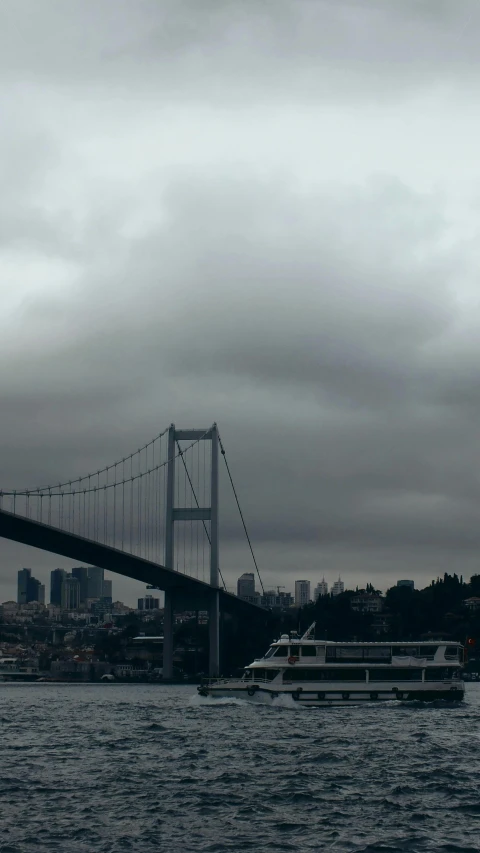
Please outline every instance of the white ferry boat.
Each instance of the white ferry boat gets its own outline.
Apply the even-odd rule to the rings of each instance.
[[[301,638],[296,634],[285,634],[272,643],[264,657],[247,666],[241,679],[208,679],[198,687],[199,695],[219,698],[232,697],[267,703],[281,696],[288,696],[305,706],[325,706],[385,700],[432,701],[437,699],[458,701],[464,699],[463,662],[463,647],[460,643],[448,641],[390,642],[371,642],[367,643],[322,641],[314,639],[315,622]]]

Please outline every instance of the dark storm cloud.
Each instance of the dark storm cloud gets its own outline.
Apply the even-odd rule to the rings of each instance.
[[[125,0],[105,0],[100,4],[87,0],[31,2],[10,2],[3,3],[0,48],[2,76],[17,83],[53,81],[58,90],[71,83],[84,87],[97,84],[126,90],[137,84],[179,97],[253,97],[268,90],[270,98],[317,96],[337,98],[341,90],[357,89],[368,78],[371,94],[385,92],[395,79],[402,88],[428,81],[450,80],[457,70],[466,70],[470,65],[476,74],[477,44],[476,35],[480,18],[477,0],[463,0],[462,4],[437,0],[390,2],[379,0],[238,0],[227,2],[187,0],[139,0],[134,4]]]
[[[0,363],[2,486],[21,487],[78,476],[125,455],[169,424],[203,426],[217,420],[268,581],[344,571],[366,583],[370,570],[386,584],[401,569],[425,579],[448,559],[471,569],[478,549],[477,512],[480,489],[473,462],[480,450],[477,427],[480,404],[477,275],[478,174],[470,171],[474,158],[451,156],[466,120],[459,106],[455,121],[447,120],[437,84],[466,93],[476,78],[474,34],[480,15],[479,4],[354,2],[94,3],[5,3],[0,12],[1,97],[7,119],[1,150],[0,255],[3,357]],[[248,559],[231,501],[224,492],[222,561],[230,583]],[[330,114],[314,107],[304,116],[298,106],[321,93],[335,106]],[[370,103],[379,99],[394,123],[383,125],[384,113],[369,113]],[[456,194],[466,175],[477,200]],[[416,97],[431,107],[427,122]],[[357,100],[356,112],[340,105]]]

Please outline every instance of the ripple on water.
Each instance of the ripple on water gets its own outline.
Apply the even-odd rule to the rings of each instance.
[[[199,698],[192,687],[76,685],[0,685],[0,719],[2,723],[0,797],[0,853],[50,853],[57,850],[69,853],[113,853],[121,849],[135,853],[177,853],[243,851],[331,851],[341,853],[477,853],[480,816],[478,793],[480,685],[468,685],[468,701],[461,706],[376,704],[371,706],[308,710],[308,714],[293,701],[262,706],[239,700],[212,700]]]

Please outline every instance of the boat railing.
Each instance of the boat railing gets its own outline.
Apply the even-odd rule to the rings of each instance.
[[[254,678],[245,679],[242,677],[233,677],[203,678],[201,684],[203,686],[209,686],[225,684],[230,684],[233,682],[241,682],[246,684],[265,683],[272,683],[272,678],[254,676]]]

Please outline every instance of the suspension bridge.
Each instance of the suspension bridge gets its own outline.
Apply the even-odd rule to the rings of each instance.
[[[219,561],[219,455],[223,457],[257,573],[258,568],[217,425],[204,429],[177,429],[173,424],[129,455],[98,470],[71,480],[29,489],[0,490],[0,536],[114,572],[165,591],[164,626],[164,678],[173,676],[173,635],[175,610],[207,610],[209,615],[209,671],[212,676],[219,673],[220,649],[220,612],[259,614],[259,608],[227,592]]]

